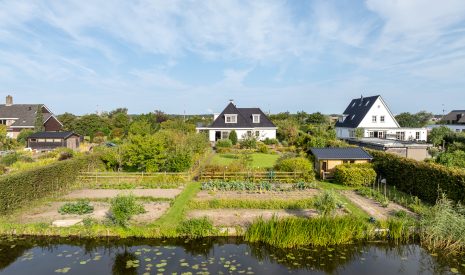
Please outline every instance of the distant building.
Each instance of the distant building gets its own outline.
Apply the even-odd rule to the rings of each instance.
[[[314,157],[315,162],[314,166],[316,171],[322,179],[328,178],[333,176],[336,166],[341,164],[348,163],[365,163],[370,162],[374,158],[362,148],[358,147],[350,148],[311,148],[311,152]]]
[[[450,129],[454,132],[458,133],[463,132],[465,133],[465,110],[453,110],[441,119],[441,123],[445,123],[443,124],[438,124],[430,125],[429,124],[428,129],[432,129],[438,127],[444,126]]]
[[[370,138],[391,139],[405,141],[415,141],[426,142],[427,138],[427,128],[402,128],[398,123],[381,96],[377,95],[378,96],[365,97],[361,97],[357,99],[353,99],[335,125],[337,138],[346,139],[356,138],[357,128],[361,129],[363,137]]]
[[[346,140],[349,144],[356,145],[369,149],[384,151],[396,154],[403,157],[414,159],[420,161],[430,158],[429,149],[433,146],[432,144],[412,142],[407,141],[393,140],[384,139],[376,138],[363,138],[359,139],[350,139]]]
[[[64,147],[76,150],[80,147],[80,136],[72,132],[39,132],[31,135],[27,138],[27,147],[34,150],[45,151],[52,150],[60,147]]]
[[[34,130],[38,110],[42,111],[43,120],[43,124],[45,131],[60,131],[63,125],[55,116],[45,104],[13,104],[13,96],[7,95],[5,104],[0,104],[0,124],[6,125],[7,129],[7,135],[12,138],[16,138],[23,129],[27,129]]]
[[[230,133],[233,129],[235,131],[239,140],[246,138],[248,136],[253,136],[260,140],[264,140],[267,138],[272,139],[276,139],[276,132],[277,128],[260,108],[237,108],[235,104],[231,101],[222,112],[221,114],[215,114],[212,124],[206,127],[197,127],[197,132],[208,132],[209,140],[212,142],[222,139],[228,139]]]

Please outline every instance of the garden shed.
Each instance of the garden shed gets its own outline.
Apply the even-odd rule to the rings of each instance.
[[[320,176],[320,178],[324,179],[332,176],[334,172],[335,166],[346,163],[366,163],[370,162],[373,158],[369,153],[362,148],[358,147],[351,147],[349,148],[311,148],[311,152],[314,157],[315,165],[315,170]]]
[[[45,150],[52,150],[59,147],[66,147],[75,150],[79,149],[80,141],[80,136],[73,132],[39,132],[31,135],[27,138],[27,147],[28,147],[34,150],[44,151]]]

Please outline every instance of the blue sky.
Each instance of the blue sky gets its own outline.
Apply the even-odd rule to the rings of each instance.
[[[130,113],[148,112],[159,109],[169,113],[207,113],[221,111],[231,97],[239,107],[259,107],[270,112],[295,111],[341,113],[352,98],[380,94],[385,98],[393,112],[428,110],[437,113],[454,109],[465,109],[465,0],[420,0],[254,1],[192,1],[188,0],[138,1],[23,1],[0,1],[0,96],[13,95],[15,103],[45,103],[56,113],[71,112],[80,114],[128,106]]]

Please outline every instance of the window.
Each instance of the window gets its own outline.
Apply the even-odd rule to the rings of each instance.
[[[53,139],[53,142],[58,143],[62,142],[61,141],[61,139]]]
[[[419,140],[420,138],[420,132],[416,132],[416,136],[415,134],[416,138],[416,140]]]
[[[36,139],[30,139],[30,142],[36,142],[38,140]]]
[[[237,123],[237,115],[235,114],[225,114],[225,123]]]
[[[221,134],[221,138],[224,139],[228,139],[229,137],[229,132],[227,131],[222,131]]]
[[[369,137],[372,138],[374,137],[374,132],[370,131],[371,132],[367,132],[369,133]]]
[[[250,137],[252,136],[252,131],[247,131],[247,136]]]
[[[253,123],[260,123],[260,114],[254,114],[252,115],[253,119]]]
[[[46,142],[46,139],[39,139],[36,141],[41,142]]]
[[[385,122],[385,116],[380,116],[380,122],[383,123]]]
[[[456,129],[456,132],[459,133],[460,131],[460,129]]]
[[[260,131],[255,131],[255,136],[258,137],[260,136]]]
[[[377,122],[377,116],[372,116],[372,122],[375,123]]]
[[[381,131],[379,132],[378,133],[378,138],[385,138],[385,133]]]
[[[405,132],[396,132],[396,139],[399,140],[405,140]]]
[[[352,108],[355,107],[356,103],[355,101],[352,105]]]
[[[0,124],[5,125],[7,124],[7,120],[2,119],[1,121],[0,119]]]

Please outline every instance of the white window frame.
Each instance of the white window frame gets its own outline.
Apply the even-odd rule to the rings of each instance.
[[[229,137],[230,132],[228,131],[221,131],[221,139],[228,139]]]
[[[260,123],[260,114],[253,114],[252,117],[253,123]]]
[[[225,114],[225,123],[230,123],[232,124],[237,123],[237,114]],[[228,120],[229,118],[229,122]]]
[[[416,140],[420,140],[421,134],[422,133],[417,131],[415,134],[416,138]]]
[[[381,123],[385,123],[385,116],[380,116],[380,121]]]
[[[374,115],[372,117],[372,123],[377,123],[377,117],[378,116]]]
[[[256,137],[260,137],[260,131],[256,130],[258,131],[255,131],[255,135]]]

